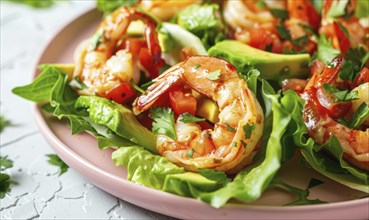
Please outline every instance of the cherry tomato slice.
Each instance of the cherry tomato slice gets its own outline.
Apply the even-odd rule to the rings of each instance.
[[[352,88],[354,88],[358,86],[362,83],[366,83],[369,82],[369,69],[365,67],[364,67],[356,77],[352,85]]]

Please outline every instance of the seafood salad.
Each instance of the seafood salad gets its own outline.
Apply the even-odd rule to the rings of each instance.
[[[29,100],[40,103],[43,110],[59,118],[69,118],[72,135],[82,132],[87,132],[94,136],[100,149],[114,148],[112,159],[117,166],[123,166],[127,169],[129,181],[165,192],[198,199],[214,207],[222,207],[231,199],[246,203],[257,200],[269,188],[280,187],[298,194],[298,199],[286,205],[299,205],[325,203],[320,199],[310,200],[308,189],[299,189],[279,179],[278,172],[285,163],[296,157],[305,162],[306,166],[339,183],[356,190],[369,193],[369,26],[368,5],[361,0],[226,0],[222,1],[176,0],[115,1],[97,0],[97,6],[103,13],[102,20],[94,33],[77,47],[71,64],[43,64],[39,66],[41,71],[31,84],[14,88],[13,93]]]

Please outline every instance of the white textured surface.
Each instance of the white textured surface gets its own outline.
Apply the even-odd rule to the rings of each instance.
[[[2,157],[6,155],[14,161],[14,166],[6,171],[16,183],[12,185],[11,191],[5,198],[0,200],[0,219],[137,219],[170,219],[168,217],[152,212],[122,201],[92,185],[71,168],[61,176],[58,175],[58,168],[48,164],[46,154],[54,154],[52,150],[39,132],[34,122],[30,107],[30,103],[10,93],[13,87],[26,84],[30,82],[34,64],[44,45],[61,26],[80,13],[93,6],[95,1],[82,0],[84,1],[61,1],[51,8],[43,9],[35,9],[22,5],[9,3],[1,1],[0,5],[1,9],[1,52],[0,56],[1,64],[0,109],[5,118],[12,122],[12,126],[5,128],[0,137],[0,148]]]

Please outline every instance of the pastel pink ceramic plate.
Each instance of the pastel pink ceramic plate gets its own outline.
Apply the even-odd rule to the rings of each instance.
[[[173,217],[189,219],[258,219],[369,219],[369,198],[356,199],[362,197],[366,194],[348,188],[334,182],[307,168],[299,160],[292,160],[282,168],[279,176],[287,182],[298,187],[306,188],[311,178],[317,178],[325,183],[311,189],[310,199],[318,198],[330,203],[317,205],[295,206],[281,206],[295,198],[283,190],[269,190],[256,202],[249,204],[229,203],[224,207],[216,209],[197,200],[178,196],[145,187],[131,182],[126,179],[126,170],[113,164],[111,157],[112,150],[100,151],[94,138],[86,133],[72,136],[66,121],[60,121],[43,113],[35,104],[34,109],[35,120],[44,136],[58,155],[71,167],[76,170],[89,181],[105,191],[126,201],[150,210]],[[74,50],[80,42],[90,36],[95,30],[101,18],[101,14],[93,8],[74,19],[57,33],[54,37],[45,47],[36,65],[44,63],[72,63]],[[36,66],[34,76],[38,74]]]

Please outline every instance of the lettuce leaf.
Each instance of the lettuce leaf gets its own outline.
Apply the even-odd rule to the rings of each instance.
[[[181,168],[168,161],[165,157],[154,155],[148,151],[141,147],[137,146],[129,146],[127,147],[123,147],[113,152],[112,157],[114,163],[118,166],[122,166],[126,167],[128,174],[127,179],[138,184],[147,186],[152,188],[161,190],[163,188],[166,176],[170,174],[180,174],[185,172],[184,168]]]
[[[349,187],[358,190],[369,193],[369,173],[356,168],[347,163],[342,157],[342,148],[336,137],[332,137],[324,146],[318,146],[312,139],[307,136],[307,128],[304,123],[301,115],[303,110],[304,100],[292,91],[286,92],[281,100],[283,107],[286,111],[289,111],[293,119],[291,126],[293,128],[290,132],[296,146],[300,148],[302,155],[311,167],[323,175],[331,179]],[[331,159],[333,155],[334,159]]]
[[[216,4],[207,4],[203,5],[192,5],[184,9],[178,13],[177,18],[177,24],[194,34],[200,38],[203,44],[207,49],[214,45],[221,40],[225,39],[224,28],[223,22],[219,16],[217,16],[219,13],[219,6]]]

